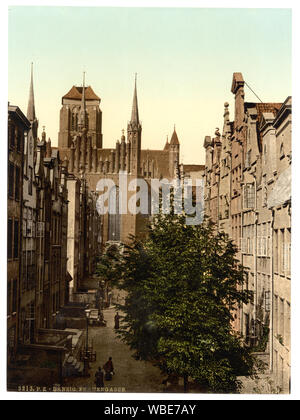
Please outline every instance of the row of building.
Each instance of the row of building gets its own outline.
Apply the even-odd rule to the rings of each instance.
[[[99,254],[98,232],[100,221],[96,208],[96,196],[88,188],[86,180],[69,172],[66,161],[62,161],[58,147],[51,147],[51,140],[47,140],[44,129],[39,140],[38,136],[38,122],[35,111],[33,84],[33,77],[31,73],[31,80],[27,116],[16,106],[8,104],[8,200],[7,223],[7,353],[8,367],[12,367],[29,357],[27,353],[48,350],[63,354],[63,345],[57,345],[67,334],[61,334],[60,339],[54,340],[53,335],[56,329],[62,329],[62,310],[72,302],[72,296],[77,290],[78,278],[84,279],[92,275],[95,269],[96,259]]]
[[[204,187],[205,212],[216,224],[217,229],[228,234],[238,248],[238,259],[248,270],[247,288],[255,293],[253,303],[243,304],[236,312],[235,328],[243,334],[246,344],[250,346],[266,360],[274,381],[274,387],[282,392],[288,392],[290,388],[290,355],[291,273],[291,136],[291,96],[279,103],[246,102],[244,88],[245,82],[241,73],[234,73],[231,90],[235,103],[234,118],[230,120],[228,103],[224,104],[224,122],[222,132],[217,128],[214,137],[206,136],[204,142],[206,155],[205,162]]]
[[[8,329],[8,366],[12,366],[11,382],[17,382],[15,364],[28,365],[30,382],[32,366],[25,361],[38,352],[55,353],[54,362],[63,370],[69,335],[81,334],[66,327],[86,327],[83,322],[76,323],[74,319],[84,315],[84,304],[88,303],[100,309],[110,301],[112,295],[107,284],[95,274],[97,259],[109,246],[121,246],[129,241],[131,235],[143,237],[148,215],[126,213],[121,215],[118,208],[116,214],[107,213],[101,216],[97,213],[98,183],[101,179],[113,180],[118,198],[120,174],[126,176],[127,187],[132,180],[142,178],[150,185],[152,178],[172,180],[177,177],[186,178],[203,177],[204,165],[179,165],[180,155],[180,146],[175,127],[169,143],[168,138],[162,150],[141,149],[142,127],[139,116],[136,81],[135,82],[131,118],[127,127],[127,140],[123,129],[121,139],[117,140],[115,148],[103,148],[101,99],[90,86],[74,86],[62,98],[58,139],[58,147],[52,147],[50,139],[46,140],[44,127],[39,140],[33,88],[33,75],[31,69],[31,77],[27,116],[16,106],[8,105],[8,265],[7,269],[8,299],[7,309]],[[128,200],[136,191],[128,191]]]

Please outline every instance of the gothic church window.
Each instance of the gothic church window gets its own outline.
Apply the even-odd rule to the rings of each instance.
[[[119,188],[115,186],[115,187],[111,188],[109,195],[108,218],[108,240],[111,241],[120,241],[120,227],[121,217],[119,211]]]

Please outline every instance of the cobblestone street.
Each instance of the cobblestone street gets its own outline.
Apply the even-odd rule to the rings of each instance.
[[[82,387],[86,387],[91,388],[95,386],[94,381],[95,373],[98,367],[102,367],[111,355],[114,364],[115,374],[111,381],[104,381],[105,387],[108,387],[110,392],[118,388],[124,392],[138,393],[139,392],[181,392],[183,391],[167,388],[161,383],[165,377],[161,375],[160,370],[149,362],[139,361],[135,360],[131,355],[133,353],[128,346],[119,339],[115,333],[114,326],[115,307],[111,307],[104,311],[104,317],[107,322],[107,327],[89,327],[89,343],[93,342],[93,349],[97,352],[96,362],[90,364],[90,377],[66,378],[65,386]]]

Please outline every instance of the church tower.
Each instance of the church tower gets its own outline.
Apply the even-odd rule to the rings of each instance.
[[[138,104],[137,98],[136,75],[135,78],[135,85],[134,90],[132,110],[131,119],[127,127],[127,138],[130,145],[131,152],[130,157],[130,170],[131,174],[136,175],[136,176],[140,174],[141,148],[141,133],[142,129],[141,125],[139,121]]]
[[[171,178],[175,178],[179,163],[180,145],[176,131],[175,126],[174,124],[174,130],[167,150],[169,151],[169,169]]]
[[[102,112],[100,108],[101,99],[96,95],[91,86],[85,86],[85,80],[83,80],[83,86],[73,86],[66,95],[62,96],[62,107],[60,111],[60,127],[58,137],[58,148],[62,151],[71,149],[72,143],[75,136],[85,127],[87,131],[87,138],[91,138],[91,144],[92,148],[101,149],[103,141],[102,136]]]

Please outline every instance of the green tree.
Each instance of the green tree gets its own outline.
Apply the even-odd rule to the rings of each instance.
[[[224,233],[215,233],[213,224],[206,219],[201,225],[186,225],[185,215],[160,215],[154,217],[147,239],[142,243],[132,237],[132,244],[126,247],[123,255],[116,261],[116,256],[113,257],[113,263],[107,268],[115,286],[126,291],[125,305],[118,305],[125,315],[119,333],[121,337],[135,352],[136,357],[157,363],[164,373],[183,376],[186,386],[188,376],[206,388],[208,392],[230,393],[238,391],[241,385],[237,377],[243,375],[252,375],[255,371],[255,360],[248,348],[243,345],[242,338],[233,330],[234,310],[242,303],[248,303],[252,297],[251,293],[242,287],[245,281],[246,272],[236,258],[237,249]]]

